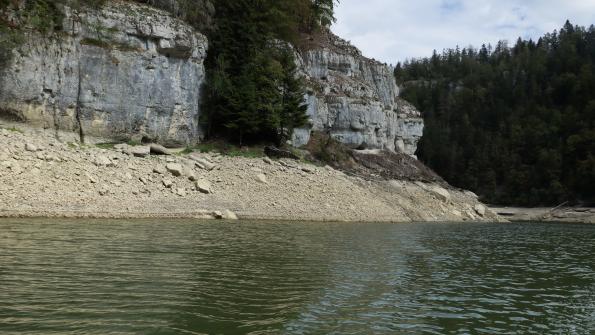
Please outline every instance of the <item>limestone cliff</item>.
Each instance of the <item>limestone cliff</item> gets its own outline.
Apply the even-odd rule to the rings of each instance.
[[[26,37],[26,42],[16,51],[11,65],[0,73],[0,117],[16,118],[45,128],[77,132],[83,135],[116,139],[145,138],[165,143],[185,144],[195,142],[199,139],[200,88],[204,78],[203,62],[207,49],[207,38],[188,25],[164,12],[145,6],[122,2],[112,2],[100,10],[82,10],[78,12],[66,7],[62,33],[47,37],[30,31]]]
[[[110,2],[100,10],[87,9],[78,11],[64,7],[63,32],[46,37],[29,30],[24,45],[14,52],[12,64],[0,72],[0,117],[18,119],[45,128],[79,133],[83,136],[102,137],[116,140],[145,139],[166,144],[191,144],[200,141],[202,134],[198,121],[200,114],[201,88],[205,75],[204,62],[208,45],[207,38],[185,23],[175,18],[176,7],[165,6],[170,2],[154,2],[168,11],[163,11],[145,5],[118,1]],[[310,127],[296,130],[293,143],[297,146],[306,145],[312,131],[329,132],[334,138],[355,148],[377,148],[414,154],[423,132],[423,121],[415,108],[400,97],[391,67],[363,56],[359,50],[327,31],[309,38],[308,46],[301,49],[297,58],[310,89],[305,98],[309,107]]]
[[[414,107],[399,97],[399,90],[391,67],[363,56],[359,50],[331,33],[327,32],[311,40],[301,53],[300,61],[311,90],[307,95],[308,111],[311,120],[309,128],[296,131],[293,144],[300,146],[308,142],[311,130],[329,132],[335,139],[354,147],[387,149],[393,151],[401,151],[413,156],[417,148],[417,144],[423,133],[423,119]]]

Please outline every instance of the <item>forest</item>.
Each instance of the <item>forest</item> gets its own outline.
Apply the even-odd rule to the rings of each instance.
[[[502,205],[531,206],[553,206],[564,203],[575,204],[593,204],[595,200],[595,27],[584,28],[567,22],[561,30],[549,33],[535,41],[519,39],[512,47],[501,41],[494,47],[484,44],[481,48],[449,49],[423,59],[415,59],[396,66],[395,73],[398,82],[404,87],[403,96],[423,112],[427,127],[418,151],[419,158],[455,186],[475,191],[486,202]]]

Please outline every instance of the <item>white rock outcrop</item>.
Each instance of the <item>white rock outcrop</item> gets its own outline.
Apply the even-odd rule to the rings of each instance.
[[[22,120],[40,127],[104,138],[150,140],[162,143],[190,144],[197,141],[201,136],[198,120],[200,109],[200,88],[206,75],[203,64],[208,46],[207,38],[182,21],[174,18],[167,13],[145,5],[116,1],[110,2],[100,10],[86,9],[78,11],[66,7],[62,31],[52,36],[44,36],[31,32],[26,37],[24,45],[14,52],[13,62],[6,68],[0,70],[0,117]]]
[[[401,151],[411,155],[415,154],[418,141],[422,137],[424,124],[420,114],[412,105],[399,97],[399,89],[395,81],[393,67],[362,56],[361,52],[347,42],[329,33],[324,33],[318,42],[308,48],[299,55],[298,60],[311,90],[306,97],[311,126],[296,131],[293,138],[293,145],[300,146],[306,144],[310,138],[311,131],[328,132],[336,139],[353,147],[387,149],[393,151]]]
[[[38,127],[77,134],[81,138],[101,138],[123,141],[129,140],[160,143],[166,145],[190,145],[200,141],[202,133],[199,123],[202,84],[205,78],[204,62],[208,46],[207,38],[192,27],[166,12],[146,5],[121,1],[111,1],[100,9],[64,9],[63,30],[49,37],[30,31],[23,46],[14,51],[13,61],[4,69],[0,69],[0,118],[21,120]],[[336,139],[355,148],[377,148],[404,152],[413,156],[423,132],[423,119],[414,107],[399,97],[399,91],[391,66],[363,57],[359,50],[329,32],[324,32],[298,53],[297,61],[310,89],[304,98],[308,105],[309,127],[295,131],[292,143],[298,147],[308,143],[312,131],[328,132]]]

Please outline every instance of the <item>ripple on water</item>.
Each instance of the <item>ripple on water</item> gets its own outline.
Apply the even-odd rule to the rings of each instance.
[[[0,333],[5,334],[301,334],[465,334],[593,334],[595,320],[595,226],[542,224],[526,225],[411,224],[403,225],[374,224],[225,223],[178,221],[87,221],[2,220],[0,227]]]

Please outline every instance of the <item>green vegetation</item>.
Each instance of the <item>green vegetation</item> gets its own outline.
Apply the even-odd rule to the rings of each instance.
[[[205,113],[202,122],[209,138],[222,137],[237,143],[241,146],[246,143],[271,142],[282,145],[290,138],[294,129],[306,125],[306,108],[303,104],[303,96],[305,89],[303,79],[299,77],[295,64],[294,51],[289,43],[297,40],[301,32],[310,31],[321,25],[332,21],[332,13],[333,1],[291,0],[265,0],[261,1],[241,0],[235,1],[215,0],[215,24],[209,35],[211,46],[207,61],[207,82],[203,109]]]
[[[109,142],[107,143],[98,143],[94,145],[98,148],[105,149],[114,149],[115,145],[119,143],[113,142]]]
[[[312,132],[311,139],[307,145],[307,149],[312,156],[316,161],[331,165],[332,166],[346,166],[350,165],[352,160],[349,148],[336,140],[329,135],[321,132]]]
[[[106,49],[110,49],[112,47],[111,46],[107,41],[99,39],[93,38],[83,38],[80,43],[80,44],[94,46]]]
[[[418,152],[419,157],[448,181],[457,186],[473,190],[490,203],[521,205],[555,205],[567,201],[594,203],[595,196],[595,26],[586,29],[567,23],[560,31],[545,35],[536,42],[519,39],[512,49],[501,41],[494,49],[484,45],[480,50],[468,49],[447,50],[430,58],[416,60],[397,66],[396,76],[405,87],[403,96],[417,106],[425,115],[427,129]]]
[[[13,132],[23,133],[24,132],[20,129],[15,127],[0,127],[2,129]]]
[[[204,153],[218,153],[227,156],[236,157],[240,157],[257,158],[264,157],[264,153],[263,146],[253,145],[255,146],[244,146],[240,147],[230,143],[226,141],[210,141],[201,143],[194,147],[188,148],[183,152],[188,153],[196,151]]]

